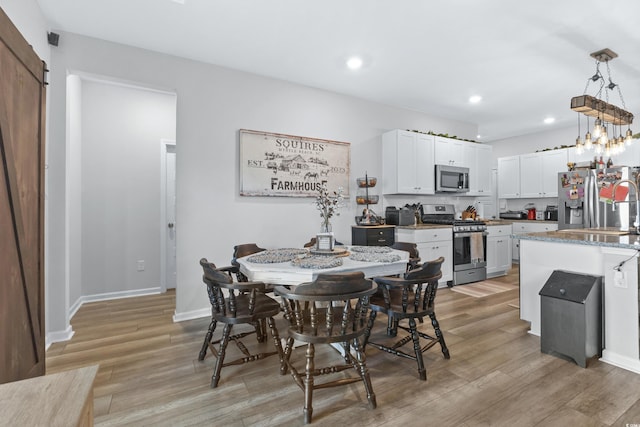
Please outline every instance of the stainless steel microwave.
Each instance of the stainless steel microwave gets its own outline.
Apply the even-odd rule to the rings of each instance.
[[[436,192],[469,192],[469,168],[446,165],[435,165],[435,174]]]

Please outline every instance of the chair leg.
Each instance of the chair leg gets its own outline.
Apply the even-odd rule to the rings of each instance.
[[[209,326],[208,330],[205,336],[204,342],[200,351],[198,359],[199,361],[203,361],[206,355],[206,352],[208,347],[211,342],[213,334],[215,330],[217,322],[215,319],[212,319]]]
[[[420,345],[419,336],[417,330],[416,322],[415,318],[409,318],[409,329],[414,346],[414,349],[418,366],[418,370],[419,376],[421,380],[426,381],[426,370],[424,364],[421,346]]]
[[[358,372],[364,384],[370,409],[375,409],[377,405],[375,393],[374,393],[368,369],[366,366],[366,356],[363,348],[358,341],[357,338],[353,340],[353,347],[356,353],[356,361],[358,369]]]
[[[305,424],[311,424],[313,410],[312,405],[312,401],[314,382],[313,372],[315,368],[314,363],[314,357],[315,351],[314,344],[310,343],[307,346],[304,385],[304,389],[305,399],[303,412]]]
[[[397,336],[397,322],[393,316],[388,316],[387,335],[388,336],[393,337]]]
[[[231,331],[233,324],[225,324],[219,349],[216,364],[214,368],[214,372],[212,376],[211,383],[211,388],[216,388],[218,384],[220,377],[221,368],[222,368],[228,342]]]
[[[271,332],[279,359],[280,363],[280,371],[282,376],[287,371],[283,371],[283,367],[285,369],[286,366],[284,358],[284,353],[278,331],[275,325],[275,321],[274,321],[273,317],[269,317],[267,320],[269,328]]]
[[[445,359],[450,359],[450,354],[445,342],[444,337],[440,328],[439,323],[436,318],[435,313],[431,313],[430,316],[432,325],[434,328],[437,339],[441,346],[441,349]]]
[[[293,338],[289,337],[287,339],[283,354],[283,359],[284,363],[282,365],[281,363],[280,371],[281,375],[285,375],[288,371],[288,367],[292,351],[294,342]]]
[[[371,331],[373,327],[377,315],[377,311],[371,311],[370,314],[365,330],[365,332],[363,340],[363,351],[365,349],[370,337]]]

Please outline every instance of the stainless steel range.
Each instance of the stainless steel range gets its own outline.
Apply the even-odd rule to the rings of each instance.
[[[487,234],[486,225],[483,221],[469,220],[456,220],[454,205],[442,204],[440,205],[422,205],[422,222],[436,224],[451,224],[453,229],[453,285],[459,285],[479,281],[486,279],[486,238]]]

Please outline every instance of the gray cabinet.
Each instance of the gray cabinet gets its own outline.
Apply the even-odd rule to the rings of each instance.
[[[381,225],[379,226],[352,226],[352,245],[363,246],[390,246],[394,244],[395,240],[395,226],[389,225]]]

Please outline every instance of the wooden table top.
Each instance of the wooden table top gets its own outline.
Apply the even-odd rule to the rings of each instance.
[[[93,399],[93,383],[99,367],[96,365],[32,378],[0,385],[0,408],[2,408],[2,417],[0,417],[0,426],[35,426],[62,427],[82,425],[83,410],[88,398]]]

